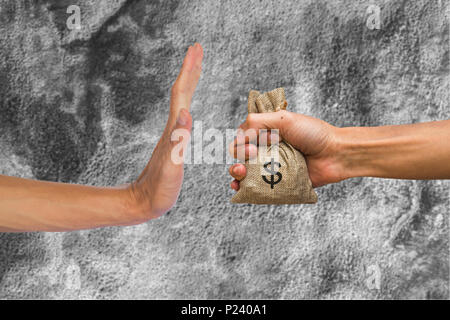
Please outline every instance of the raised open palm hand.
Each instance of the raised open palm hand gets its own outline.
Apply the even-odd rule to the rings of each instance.
[[[172,156],[174,149],[178,143],[182,143],[186,144],[192,127],[192,120],[189,111],[192,98],[200,77],[203,57],[203,50],[200,44],[196,43],[195,45],[189,48],[185,58],[179,75],[172,88],[169,117],[164,132],[153,153],[151,159],[142,173],[136,181],[130,185],[129,189],[132,200],[137,206],[144,220],[146,220],[158,217],[170,210],[178,198],[183,180],[184,173],[183,162],[177,161],[173,161]],[[182,136],[181,141],[171,141],[172,133],[176,130],[187,133]]]

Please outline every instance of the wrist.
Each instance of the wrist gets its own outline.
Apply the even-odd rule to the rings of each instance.
[[[151,219],[151,216],[149,206],[145,204],[142,200],[143,197],[139,195],[139,191],[136,182],[135,182],[119,187],[121,196],[120,195],[122,206],[126,214],[127,224],[131,225],[143,223]]]
[[[374,148],[376,148],[377,142],[376,140],[372,140],[367,133],[368,128],[358,127],[347,127],[343,128],[337,128],[336,141],[336,160],[340,169],[341,176],[342,180],[356,177],[371,176],[376,176],[376,164],[375,166],[376,157],[373,153]]]

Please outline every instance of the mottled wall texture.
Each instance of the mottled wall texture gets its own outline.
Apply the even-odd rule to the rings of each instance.
[[[246,115],[246,99],[249,89],[269,90],[283,85],[286,89],[290,110],[322,118],[337,126],[381,125],[449,119],[449,0],[422,0],[300,0],[283,1],[95,0],[2,0],[0,6],[0,174],[55,181],[111,186],[136,179],[152,153],[167,118],[169,93],[187,46],[198,40],[205,48],[204,72],[191,108],[194,119],[203,121],[203,128],[236,128]],[[450,181],[410,181],[358,178],[317,189],[319,200],[317,205],[280,206],[231,205],[227,164],[186,164],[186,177],[179,201],[172,211],[163,217],[138,226],[65,233],[0,234],[0,298],[91,298],[98,299],[121,298],[219,298],[350,299],[449,298],[449,235]],[[73,3],[81,8],[81,30],[68,30],[66,8]],[[367,8],[373,4],[380,6],[381,27],[372,30],[367,27]]]

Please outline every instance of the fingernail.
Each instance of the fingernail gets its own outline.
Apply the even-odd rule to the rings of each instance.
[[[185,126],[187,122],[187,118],[186,113],[187,111],[185,109],[181,109],[178,116],[177,121],[178,124],[182,126]]]

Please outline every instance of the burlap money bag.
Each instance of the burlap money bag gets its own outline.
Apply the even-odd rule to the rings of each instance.
[[[278,148],[278,162],[264,157],[270,152],[271,146],[259,146],[258,151],[259,157],[252,162],[246,161],[247,175],[240,183],[240,189],[233,197],[231,201],[235,203],[270,204],[294,204],[317,203],[317,196],[310,181],[304,156],[297,150],[289,144],[281,141]],[[283,88],[279,88],[263,94],[257,91],[250,91],[248,101],[248,113],[254,113],[273,112],[286,109],[287,103],[285,97],[285,93]]]

